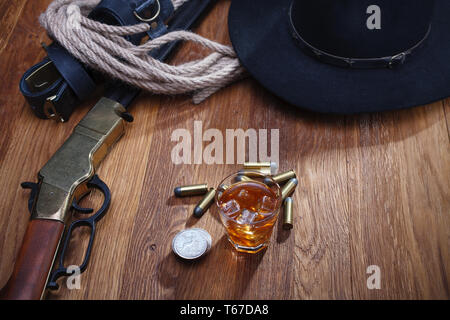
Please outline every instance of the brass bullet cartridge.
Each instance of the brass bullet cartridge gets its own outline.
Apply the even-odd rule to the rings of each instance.
[[[296,178],[292,178],[285,184],[281,190],[282,199],[284,200],[284,199],[292,194],[298,184],[298,180]]]
[[[175,188],[174,191],[175,196],[180,197],[191,196],[207,194],[208,190],[207,184],[198,184],[194,185],[180,186]]]
[[[211,188],[201,201],[199,202],[195,208],[193,213],[195,217],[199,218],[206,212],[213,202],[216,192],[215,188]]]
[[[293,201],[291,197],[287,197],[284,201],[283,223],[283,229],[288,230],[292,229],[293,227]]]
[[[277,163],[275,162],[245,162],[243,166],[244,166],[244,169],[249,170],[256,170],[261,172],[267,175],[272,175],[277,173],[278,167]]]
[[[271,162],[244,162],[244,165],[243,165],[245,169],[252,169],[265,167],[269,167],[271,166]]]
[[[272,178],[276,183],[280,184],[285,182],[291,179],[296,178],[296,175],[294,171],[293,170],[289,170],[289,171],[284,172],[274,176]]]
[[[265,169],[261,170],[251,169],[242,169],[244,170],[239,170],[238,173],[239,176],[245,176],[249,178],[253,178],[251,177],[257,178],[261,178],[261,175],[266,176],[266,175],[270,175],[270,170]]]
[[[256,170],[262,173],[263,174],[268,176],[272,174],[272,173],[271,169],[267,167],[262,167],[264,168],[257,169],[253,169],[251,170]]]
[[[254,180],[245,175],[238,175],[238,177],[237,175],[235,179],[236,181],[237,182],[250,181],[254,181]]]

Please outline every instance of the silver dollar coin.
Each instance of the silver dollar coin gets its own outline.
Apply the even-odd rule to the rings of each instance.
[[[209,251],[211,247],[212,241],[211,235],[205,230],[200,228],[195,228],[190,230],[198,230],[204,237],[207,242],[208,246],[207,251]]]
[[[175,254],[185,259],[195,259],[200,257],[206,253],[210,249],[211,245],[209,238],[208,240],[209,233],[202,229],[197,228],[181,230],[174,238],[172,242],[172,248]]]

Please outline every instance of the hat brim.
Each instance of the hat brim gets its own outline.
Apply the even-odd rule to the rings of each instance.
[[[230,39],[240,61],[250,74],[266,88],[277,96],[294,105],[307,109],[320,112],[348,114],[366,112],[374,112],[406,108],[430,103],[450,96],[450,12],[450,0],[437,0],[431,32],[424,46],[403,65],[390,69],[349,69],[326,64],[304,53],[295,42],[290,29],[288,13],[292,0],[240,0],[232,1],[228,19]]]

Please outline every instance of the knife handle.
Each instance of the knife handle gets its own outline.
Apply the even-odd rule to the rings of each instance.
[[[22,245],[15,263],[12,275],[5,286],[0,293],[0,299],[9,300],[37,300],[42,298],[46,286],[47,280],[53,264],[64,229],[64,225],[61,221],[54,220],[34,219],[29,222]]]

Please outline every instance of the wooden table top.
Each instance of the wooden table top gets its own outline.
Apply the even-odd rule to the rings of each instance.
[[[81,277],[81,289],[68,290],[62,279],[60,291],[47,294],[50,299],[413,299],[448,299],[450,280],[449,238],[450,234],[450,158],[449,137],[450,99],[408,110],[352,116],[332,116],[310,113],[288,105],[276,98],[250,78],[223,89],[200,105],[193,105],[187,96],[175,97],[141,94],[131,110],[136,120],[127,126],[126,133],[101,165],[98,174],[111,187],[112,201],[108,214],[99,223],[89,268]],[[279,165],[281,170],[295,169],[300,182],[294,195],[295,221],[293,230],[285,232],[277,222],[270,247],[259,255],[235,254],[228,242],[216,212],[212,209],[200,219],[192,218],[192,212],[199,197],[181,199],[173,197],[173,188],[180,185],[205,182],[213,186],[227,175],[239,169],[241,165],[215,164],[175,165],[171,160],[171,151],[176,144],[170,138],[173,131],[182,127],[193,133],[194,121],[202,121],[203,129],[214,128],[225,134],[226,129],[279,129]],[[66,124],[36,119],[19,92],[18,83],[23,72],[45,56],[39,42],[50,42],[38,22],[38,16],[51,1],[0,1],[0,72],[2,79],[0,90],[0,186],[0,286],[4,285],[11,271],[29,219],[27,208],[28,192],[20,189],[20,181],[36,181],[37,172],[60,146],[97,98],[92,99],[79,108]],[[195,262],[187,263],[176,258],[170,249],[173,235],[188,227],[202,227],[214,237],[209,255]],[[195,32],[222,43],[230,43],[226,26],[229,1],[219,1]],[[88,229],[78,231],[71,242],[68,264],[79,263],[87,243]],[[184,44],[176,55],[174,63],[200,58],[208,52],[192,44]],[[379,267],[381,289],[369,289],[367,284],[371,264]],[[99,192],[93,192],[82,204],[86,206],[99,204],[102,198]]]

